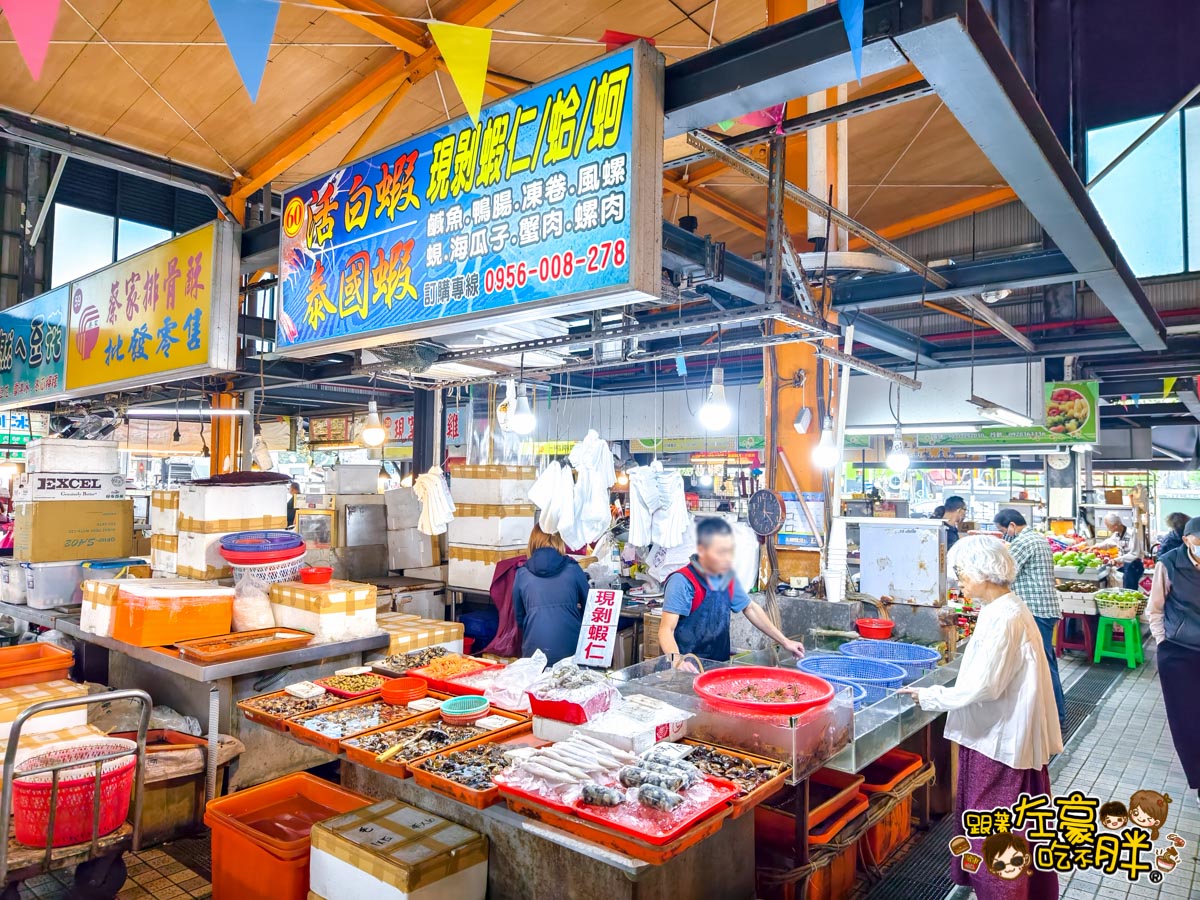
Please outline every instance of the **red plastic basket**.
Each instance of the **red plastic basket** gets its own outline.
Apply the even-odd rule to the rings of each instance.
[[[793,715],[828,703],[834,696],[834,688],[824,679],[797,670],[762,666],[737,666],[729,668],[718,669],[700,674],[693,683],[694,692],[713,705],[763,715]],[[798,685],[805,694],[803,699],[780,702],[764,702],[725,696],[727,690],[751,684],[767,689],[787,685]]]
[[[874,618],[858,618],[855,623],[857,630],[862,637],[868,639],[889,639],[896,623],[890,620]]]
[[[59,847],[91,841],[96,787],[95,766],[92,762],[96,757],[127,750],[131,755],[103,762],[99,778],[100,816],[97,836],[104,836],[118,829],[127,818],[136,765],[136,743],[128,740],[109,738],[75,742],[50,747],[16,765],[13,787],[14,826],[16,841],[27,846],[46,847],[49,826],[52,786],[52,772],[22,777],[22,772],[62,763],[78,763],[76,767],[60,769],[52,846]]]

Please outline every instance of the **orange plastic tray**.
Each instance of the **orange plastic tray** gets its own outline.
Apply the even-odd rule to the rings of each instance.
[[[282,696],[286,694],[281,690],[238,701],[237,706],[248,720],[277,731],[286,732],[288,719],[296,717],[280,717],[272,715],[250,705],[250,701],[264,698]],[[343,701],[331,694],[325,694],[332,702],[322,706],[296,714],[298,716],[322,709],[327,709],[335,705],[340,705]]]
[[[478,790],[467,787],[438,774],[427,771],[423,766],[438,754],[434,754],[413,762],[408,768],[416,783],[421,786],[478,809],[484,809],[500,800],[499,788],[495,784],[486,790]],[[515,745],[535,747],[545,746],[549,743],[532,736],[532,723],[525,723],[512,730],[504,740],[493,741],[491,737],[486,737],[459,745],[442,753],[455,753],[489,742],[499,745]]]
[[[304,647],[312,641],[313,634],[294,629],[278,627],[175,642],[182,657],[193,659],[201,663],[213,663],[238,660]],[[220,646],[228,643],[234,646]]]
[[[615,810],[605,807],[592,807],[577,801],[574,807],[575,814],[587,821],[626,835],[633,839],[659,847],[681,838],[686,832],[713,815],[727,816],[731,810],[729,800],[738,793],[738,788],[730,782],[707,774],[705,778],[717,792],[717,796],[686,819],[677,823],[668,831],[652,831],[649,825],[643,830],[639,831],[615,821],[611,817]]]
[[[809,843],[816,845],[827,843],[833,840],[849,822],[868,811],[869,805],[869,797],[865,794],[860,792],[835,811],[818,828],[813,828],[810,823]]]
[[[791,767],[766,758],[740,752],[718,745],[691,739],[685,739],[679,743],[696,746],[704,746],[728,755],[746,760],[759,765],[782,765],[782,772],[748,793],[741,793],[731,801],[732,811],[730,818],[737,819],[777,793],[783,786]]]
[[[0,688],[14,687],[50,681],[67,679],[75,658],[72,652],[50,643],[35,642],[0,648]]]
[[[810,830],[814,829],[842,807],[858,794],[864,780],[863,776],[850,774],[827,768],[821,768],[809,776],[810,804],[813,800],[812,794],[814,785],[818,786],[818,791],[823,795],[830,795],[810,807],[808,817]]]
[[[869,805],[869,798],[860,791],[843,800],[815,826],[810,821],[808,843],[814,845],[830,842],[845,824],[867,810]],[[791,812],[767,806],[761,806],[755,810],[755,833],[763,840],[773,845],[791,847],[795,838],[795,819]]]
[[[409,760],[393,758],[381,763],[375,759],[378,754],[361,749],[348,743],[351,739],[360,739],[368,735],[426,722],[433,724],[440,722],[440,711],[436,710],[408,719],[401,725],[392,724],[369,730],[341,741],[339,747],[348,760],[384,774],[403,779],[409,776],[409,766],[424,758],[440,753],[450,752],[501,736],[506,736],[513,730],[528,721],[524,717],[495,708],[492,714],[513,720],[513,724],[442,748],[434,753],[428,754]]]
[[[354,700],[341,702],[297,716],[284,722],[287,732],[298,741],[308,744],[333,755],[338,755],[341,749],[340,742],[380,726],[375,726],[346,734],[335,738],[305,727],[305,721],[311,717],[338,710],[382,702],[377,694]],[[418,711],[406,711],[404,715],[387,723],[387,727],[399,727],[425,713]]]
[[[863,769],[864,782],[861,789],[867,793],[891,791],[903,780],[920,770],[924,763],[922,757],[918,754],[898,749],[893,749],[883,754],[874,762]]]
[[[467,695],[477,693],[476,689],[471,687],[457,684],[452,679],[456,677],[474,676],[490,669],[502,668],[504,664],[496,663],[486,663],[479,668],[445,679],[438,679],[427,674],[424,668],[411,669],[406,672],[407,676],[420,678],[427,682],[430,690],[435,690],[453,695]]]
[[[548,807],[505,792],[504,797],[510,809],[597,845],[620,852],[639,860],[652,864],[662,864],[718,832],[732,809],[728,806],[705,819],[679,838],[669,843],[657,846],[644,843],[599,825],[590,824],[568,813],[559,812]]]

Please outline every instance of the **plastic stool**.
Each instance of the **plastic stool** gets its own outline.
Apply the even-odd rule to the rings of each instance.
[[[1103,658],[1111,658],[1124,659],[1129,669],[1134,669],[1144,661],[1140,624],[1137,619],[1115,618],[1100,616],[1093,660],[1096,664]],[[1120,627],[1123,632],[1122,640],[1118,642],[1114,639],[1113,632],[1114,627]]]
[[[1064,613],[1059,626],[1058,645],[1057,655],[1061,657],[1066,650],[1080,651],[1090,657],[1095,653],[1096,640],[1096,629],[1094,621],[1097,617],[1092,615],[1075,613]],[[1073,636],[1071,627],[1072,622],[1077,626]]]

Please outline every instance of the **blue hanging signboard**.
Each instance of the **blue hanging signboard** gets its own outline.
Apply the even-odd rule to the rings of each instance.
[[[0,312],[0,410],[64,398],[67,393],[65,370],[69,286],[63,286]]]
[[[285,195],[281,226],[280,305],[277,350],[295,356],[463,331],[464,322],[478,328],[499,316],[532,318],[618,305],[658,295],[661,276],[662,57],[642,41],[484,108],[477,126],[467,116],[294,188]]]

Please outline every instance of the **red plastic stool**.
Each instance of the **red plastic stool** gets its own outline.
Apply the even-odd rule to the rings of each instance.
[[[1093,615],[1073,613],[1064,613],[1058,629],[1057,657],[1061,657],[1066,650],[1071,650],[1083,652],[1090,658],[1094,655],[1095,645],[1097,616]],[[1073,621],[1077,627],[1071,628]]]

